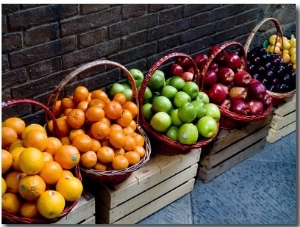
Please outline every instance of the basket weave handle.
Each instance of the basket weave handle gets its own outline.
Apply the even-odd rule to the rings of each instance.
[[[209,69],[214,60],[218,54],[225,50],[227,48],[231,46],[238,46],[242,52],[241,54],[242,54],[241,58],[242,64],[241,68],[245,70],[246,70],[246,64],[247,58],[246,53],[247,53],[241,43],[234,41],[229,41],[231,42],[227,42],[221,45],[220,44],[220,48],[213,52],[209,57],[201,73],[201,77],[203,78]],[[203,83],[200,84],[200,89],[204,90],[203,89]]]
[[[161,67],[164,63],[174,58],[181,57],[186,57],[191,61],[193,69],[194,69],[194,76],[193,78],[194,82],[198,84],[198,87],[201,83],[200,79],[200,74],[196,64],[192,58],[192,57],[184,53],[176,52],[165,55],[153,64],[145,76],[145,77],[141,85],[138,93],[139,111],[140,115],[140,119],[143,121],[145,121],[144,116],[142,109],[143,103],[143,99],[146,88],[149,82],[155,71]]]
[[[274,18],[265,18],[258,24],[256,26],[252,31],[249,36],[247,40],[246,41],[244,48],[246,52],[246,54],[249,50],[249,48],[254,37],[256,33],[263,24],[269,21],[273,22],[276,28],[276,32],[277,38],[276,36],[276,40],[275,44],[277,41],[278,37],[283,37],[283,33],[280,25],[278,21]]]
[[[55,89],[50,96],[48,100],[48,107],[52,102],[54,106],[61,92],[65,87],[68,84],[79,74],[87,70],[97,66],[103,65],[103,66],[107,65],[114,66],[119,68],[125,73],[130,84],[132,89],[132,101],[133,99],[138,106],[138,94],[136,84],[134,79],[130,72],[122,65],[116,62],[111,61],[107,60],[98,60],[91,62],[81,65],[80,67],[73,71],[64,78],[58,85]],[[137,114],[137,120],[139,116]]]
[[[14,100],[5,101],[7,102],[2,102],[2,109],[6,108],[7,107],[19,104],[32,104],[37,106],[43,109],[44,110],[46,115],[50,117],[53,122],[53,128],[54,136],[55,136],[59,137],[59,133],[58,128],[56,123],[55,118],[51,111],[50,111],[48,107],[41,103],[37,101],[30,99],[12,99]]]

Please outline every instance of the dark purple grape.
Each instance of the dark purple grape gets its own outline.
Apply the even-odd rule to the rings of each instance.
[[[284,93],[290,91],[290,89],[288,85],[283,83],[279,85],[279,92]]]
[[[263,66],[259,66],[257,70],[259,71],[257,72],[262,74],[265,73],[265,67]]]
[[[269,71],[266,71],[265,75],[266,77],[269,81],[273,80],[274,76],[274,74],[272,70],[267,70]]]
[[[267,87],[267,91],[268,90],[272,92],[276,92],[276,85],[272,84],[271,84]]]
[[[258,73],[254,73],[253,75],[252,73],[252,77],[255,79],[258,79],[259,75]]]
[[[281,80],[283,84],[284,83],[290,85],[292,83],[290,74],[285,74],[282,78]]]
[[[267,61],[266,63],[265,61],[265,68],[267,69],[271,69],[272,67],[272,66],[271,62]]]
[[[268,79],[264,78],[261,80],[261,83],[265,85],[266,87],[269,86],[270,83],[269,83]]]
[[[251,74],[255,72],[255,65],[251,64],[249,64],[247,68],[247,71]]]
[[[272,81],[272,84],[276,85],[280,83],[278,82],[280,82],[278,78],[274,78]]]
[[[281,65],[280,64],[280,59],[278,58],[274,58],[272,61],[272,65],[275,66]]]

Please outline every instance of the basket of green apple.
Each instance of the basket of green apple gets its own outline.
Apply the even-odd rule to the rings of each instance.
[[[201,148],[211,142],[217,134],[219,129],[219,125],[220,111],[217,105],[210,103],[207,95],[199,90],[200,79],[200,75],[196,64],[189,55],[182,53],[171,53],[164,56],[153,64],[145,76],[138,93],[139,109],[140,114],[139,123],[145,130],[148,135],[152,145],[152,150],[156,153],[167,155],[174,155],[187,153],[193,149]]]
[[[204,67],[201,73],[203,79],[200,87],[208,94],[210,101],[218,105],[221,111],[220,128],[228,130],[242,127],[251,122],[265,118],[272,111],[272,97],[267,92],[265,85],[251,76],[246,67],[247,57],[244,47],[238,42],[231,41],[220,45],[216,45],[211,47],[208,53],[208,58]]]

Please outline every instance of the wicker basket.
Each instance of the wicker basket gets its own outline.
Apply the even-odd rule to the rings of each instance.
[[[194,80],[199,86],[200,82],[200,76],[199,71],[196,64],[190,56],[183,53],[172,53],[164,56],[152,65],[145,77],[141,85],[138,98],[139,100],[140,124],[145,130],[150,138],[153,150],[157,153],[165,155],[174,155],[187,153],[193,149],[200,148],[208,144],[214,139],[218,132],[218,129],[215,135],[211,138],[207,139],[202,138],[192,145],[185,145],[179,142],[173,140],[169,138],[163,134],[158,132],[153,129],[149,123],[145,120],[144,115],[142,110],[144,93],[149,82],[151,78],[155,71],[161,67],[164,63],[174,58],[181,57],[188,57],[192,62],[195,74],[194,75]],[[219,130],[219,123],[218,128]]]
[[[276,33],[277,37],[283,37],[283,33],[280,25],[278,21],[274,18],[265,18],[267,19],[263,19],[252,31],[247,39],[245,44],[244,47],[246,53],[248,52],[252,41],[255,35],[259,29],[262,25],[268,22],[273,22],[276,28]],[[268,91],[267,91],[272,98],[273,106],[276,106],[284,102],[285,99],[291,96],[296,93],[296,89],[294,90],[289,92],[283,93],[279,93]]]
[[[235,129],[239,128],[244,127],[247,123],[263,119],[270,113],[273,107],[271,103],[265,110],[262,114],[254,116],[255,115],[249,116],[241,115],[233,112],[221,106],[219,106],[219,108],[221,112],[220,124],[220,128],[227,130]],[[216,56],[227,48],[234,46],[237,46],[241,51],[242,68],[247,71],[246,66],[246,53],[244,48],[239,42],[231,41],[221,45],[219,50],[215,51],[208,59],[208,60],[201,73],[202,77],[205,75]],[[203,84],[201,84],[201,88],[203,89]]]
[[[76,201],[72,202],[67,202],[63,211],[60,215],[60,216],[54,219],[48,219],[41,216],[42,217],[34,218],[28,218],[14,215],[2,210],[2,217],[5,223],[9,224],[47,224],[54,223],[58,221],[67,215],[74,207],[78,202],[79,198]],[[42,108],[49,117],[53,120],[54,120],[54,116],[53,116],[51,111],[44,105],[43,104],[31,99],[15,99],[6,102],[2,102],[2,109],[15,105],[25,104],[29,104],[37,106]],[[72,171],[73,171],[74,176],[78,178],[81,182],[82,178],[78,164]]]
[[[137,114],[137,127],[136,132],[144,136],[145,140],[145,144],[144,147],[146,151],[145,155],[140,161],[140,162],[127,168],[123,170],[108,170],[104,171],[92,169],[81,167],[80,168],[82,175],[94,181],[94,182],[112,184],[117,184],[122,182],[128,178],[132,173],[142,167],[150,159],[151,149],[150,143],[149,139],[140,125],[138,125],[139,114]],[[84,64],[72,72],[65,78],[61,82],[56,88],[50,96],[47,104],[54,103],[59,99],[60,94],[66,86],[68,84],[75,79],[78,75],[84,71],[90,70],[92,68],[98,66],[110,66],[117,67],[125,73],[130,84],[132,89],[132,99],[138,106],[137,90],[135,82],[131,74],[125,67],[118,63],[112,61],[106,60],[97,60],[92,62]]]

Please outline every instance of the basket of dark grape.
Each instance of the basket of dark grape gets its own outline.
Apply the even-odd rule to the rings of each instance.
[[[266,88],[261,82],[256,79],[248,72],[246,63],[247,59],[246,53],[243,46],[239,42],[231,41],[218,46],[218,45],[213,46],[209,51],[207,60],[201,72],[202,78],[201,89],[205,91],[208,94],[210,101],[218,105],[221,111],[220,128],[228,130],[242,127],[251,122],[265,118],[272,110],[272,97],[267,93]]]
[[[244,47],[247,54],[247,67],[249,72],[255,78],[261,82],[266,86],[268,94],[272,97],[273,106],[277,106],[278,104],[283,103],[285,99],[295,94],[296,90],[296,71],[293,67],[293,65],[291,62],[287,62],[283,56],[284,51],[282,51],[280,47],[283,46],[284,42],[282,30],[278,21],[274,18],[266,18],[259,23],[253,30],[247,40]],[[273,22],[276,28],[276,35],[274,35],[274,48],[270,48],[267,50],[263,45],[250,49],[250,46],[253,40],[255,35],[258,31],[261,26],[267,22]]]
[[[199,72],[196,64],[189,55],[182,53],[171,53],[164,56],[153,64],[145,76],[140,88],[138,97],[139,101],[140,123],[150,138],[153,147],[156,153],[170,156],[187,153],[192,150],[200,148],[206,145],[214,139],[218,133],[219,127],[219,123],[220,111],[216,105],[203,100],[199,90]],[[146,99],[149,89],[153,96],[151,99]],[[188,67],[183,65],[190,65]]]

